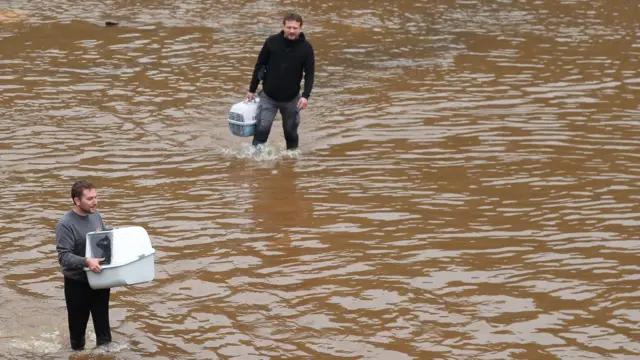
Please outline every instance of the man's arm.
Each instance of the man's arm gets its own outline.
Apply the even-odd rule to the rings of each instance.
[[[56,226],[56,251],[57,249],[59,263],[66,268],[82,268],[86,263],[86,258],[74,254],[75,244],[74,235],[69,226],[59,222]]]
[[[310,97],[313,87],[314,83],[315,63],[314,52],[313,47],[309,43],[309,49],[304,70],[304,90],[301,96],[307,99]]]
[[[252,77],[250,84],[249,93],[255,93],[259,84],[260,80],[259,76],[259,72],[266,68],[269,60],[270,54],[268,42],[269,42],[269,37],[264,43],[262,48],[258,56],[254,69]]]

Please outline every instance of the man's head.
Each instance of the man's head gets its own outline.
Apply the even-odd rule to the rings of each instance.
[[[295,13],[290,13],[285,15],[283,21],[283,29],[285,37],[290,40],[295,40],[299,37],[303,23],[302,17]]]
[[[85,180],[79,180],[74,183],[71,189],[71,197],[74,203],[75,210],[81,214],[91,214],[96,212],[98,203],[96,189],[94,185],[90,183]]]

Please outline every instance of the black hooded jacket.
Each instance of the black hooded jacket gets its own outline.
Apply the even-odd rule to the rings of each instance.
[[[263,83],[263,90],[267,96],[278,102],[292,101],[299,94],[302,77],[304,72],[304,90],[301,97],[309,98],[313,87],[314,79],[315,61],[313,48],[301,32],[297,40],[290,40],[285,37],[283,31],[267,38],[259,54],[254,70],[250,85],[249,92],[255,92],[261,79]]]

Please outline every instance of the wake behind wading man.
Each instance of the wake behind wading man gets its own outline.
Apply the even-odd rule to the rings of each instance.
[[[300,121],[300,111],[306,108],[313,87],[315,66],[314,51],[312,45],[307,41],[302,29],[303,21],[301,15],[290,13],[284,16],[282,31],[267,38],[257,58],[247,97],[249,101],[254,99],[259,82],[262,81],[263,87],[258,108],[256,127],[252,144],[256,146],[266,143],[277,111],[281,113],[286,144],[288,150],[296,149],[299,145],[298,128]],[[300,84],[304,73],[304,89],[300,95]]]

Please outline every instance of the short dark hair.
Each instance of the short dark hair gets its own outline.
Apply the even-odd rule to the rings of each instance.
[[[95,186],[91,183],[85,180],[78,180],[72,185],[71,192],[71,197],[73,201],[76,197],[80,199],[82,199],[83,194],[84,190],[91,189],[95,189]]]
[[[294,21],[300,23],[301,28],[303,24],[303,20],[302,18],[299,14],[295,13],[289,13],[285,15],[283,19],[283,25],[285,25],[287,21]]]

